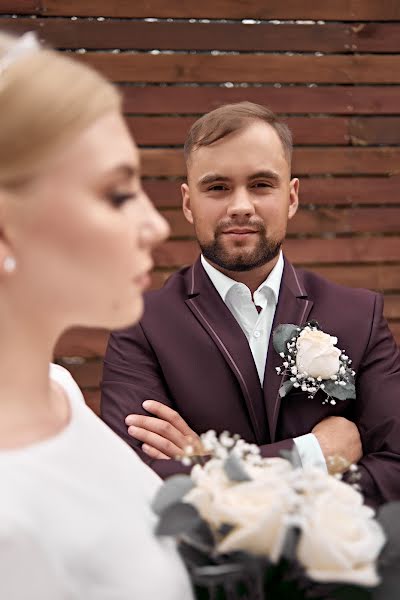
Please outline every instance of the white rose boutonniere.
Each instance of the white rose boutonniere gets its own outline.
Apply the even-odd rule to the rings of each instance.
[[[319,330],[305,329],[299,333],[296,343],[297,352],[296,359],[297,372],[306,372],[310,377],[327,379],[339,372],[340,366],[340,359],[341,351],[336,347],[337,339]]]
[[[312,321],[303,327],[290,324],[280,325],[276,328],[273,334],[273,341],[274,347],[283,360],[282,366],[276,368],[277,374],[288,377],[280,388],[279,392],[282,398],[293,388],[299,388],[303,391],[309,393],[309,397],[313,398],[318,391],[322,390],[325,394],[324,403],[336,404],[336,400],[342,400],[355,398],[355,373],[350,367],[351,361],[347,355],[337,347],[338,339],[322,331],[317,322]]]

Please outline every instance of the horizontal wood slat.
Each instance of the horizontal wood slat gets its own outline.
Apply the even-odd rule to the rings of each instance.
[[[301,178],[300,185],[300,201],[302,205],[310,205],[324,206],[357,204],[358,205],[383,205],[400,204],[400,176],[387,177],[321,177]],[[157,207],[181,207],[180,180],[155,180],[145,179],[143,183],[146,191]]]
[[[297,175],[318,175],[322,174],[357,175],[367,174],[372,175],[398,175],[400,171],[400,148],[388,147],[364,148],[334,147],[319,148],[309,147],[301,147],[294,150],[292,172]],[[170,176],[180,177],[185,175],[185,166],[182,149],[158,149],[148,148],[141,151],[143,175],[151,177]]]
[[[307,265],[308,268],[320,275],[341,285],[353,287],[360,287],[375,290],[381,292],[393,290],[400,290],[400,267],[396,264],[392,265],[388,264],[373,264],[365,265],[361,264],[349,265],[340,264],[342,265],[327,265],[321,266]]]
[[[32,30],[37,31],[41,38],[55,47],[77,49],[81,48],[98,49],[178,50],[182,51],[193,50],[208,51],[212,50],[244,52],[286,52],[289,47],[292,52],[316,52],[337,53],[360,52],[400,52],[400,23],[375,23],[347,24],[343,23],[307,24],[283,23],[279,25],[268,23],[254,24],[231,23],[148,22],[144,21],[106,20],[102,21],[82,19],[75,22],[73,27],[69,18],[24,19],[0,18],[0,30],[20,33]]]
[[[56,346],[55,353],[56,356],[62,356],[91,357],[103,355],[105,351],[108,337],[108,332],[102,329],[84,328],[74,328],[65,333],[61,338]]]
[[[94,388],[99,386],[102,374],[102,360],[91,360],[77,364],[62,364],[66,366],[81,388]]]
[[[389,326],[392,333],[399,346],[400,346],[400,322],[398,321],[391,321],[393,322],[389,322]]]
[[[387,319],[400,319],[400,294],[394,294],[392,295],[388,295],[385,297],[384,312]]]
[[[144,2],[132,2],[132,0],[51,0],[42,0],[43,12],[48,15],[66,15],[89,16],[98,15],[114,17],[133,17],[138,18],[145,17],[174,18],[255,19],[307,19],[346,20],[350,21],[367,20],[375,21],[400,20],[400,7],[397,0],[338,0],[334,2],[315,2],[315,0],[287,0],[283,2],[279,0],[269,0],[265,3],[258,0],[209,0],[185,2],[178,0],[148,0]]]
[[[400,114],[400,86],[389,87],[373,86],[354,87],[342,86],[320,86],[316,87],[292,86],[275,87],[271,86],[253,87],[235,87],[199,86],[187,87],[183,86],[165,87],[152,86],[142,87],[127,85],[120,87],[124,94],[125,111],[129,113],[164,114],[201,114],[226,103],[239,102],[246,100],[265,105],[277,113],[303,114]]]
[[[288,225],[288,235],[322,235],[326,233],[342,234],[361,233],[400,233],[400,205],[395,208],[390,207],[341,209],[325,207],[319,207],[315,210],[300,209]],[[185,237],[194,236],[193,226],[187,222],[181,210],[164,210],[163,214],[170,224],[172,237]],[[400,260],[400,246],[399,248],[399,262]]]
[[[341,117],[287,117],[285,121],[292,131],[296,145],[390,145],[400,145],[400,117],[355,117],[351,118]],[[197,116],[189,117],[184,116],[174,117],[137,117],[127,116],[127,122],[137,143],[144,146],[163,146],[182,145],[191,126],[198,117]]]
[[[350,120],[349,123],[348,137],[354,145],[374,145],[378,144],[395,145],[400,143],[400,117],[380,117],[362,118],[358,117]]]
[[[386,237],[366,237],[361,237],[341,239],[290,239],[286,240],[284,248],[289,260],[295,263],[306,264],[323,264],[335,262],[352,263],[365,263],[377,261],[388,262],[398,262],[400,254],[400,236]],[[169,240],[154,251],[156,265],[160,267],[176,267],[193,262],[198,255],[199,251],[197,242],[189,240]]]
[[[192,124],[197,120],[198,116],[190,117],[179,116],[181,117],[127,117],[127,122],[137,143],[141,145],[155,146],[174,145],[183,145],[186,136]],[[321,117],[313,119],[309,117],[293,117],[285,119],[291,129],[294,136],[294,143],[299,144],[326,145],[347,145],[350,140],[350,121],[344,117]],[[361,123],[354,126],[355,132],[360,135],[385,138],[392,140],[397,138],[400,144],[400,118],[396,119],[388,119],[388,123],[384,118],[382,123],[369,125]]]
[[[114,54],[102,52],[79,54],[81,60],[99,70],[106,76],[116,82],[230,82],[331,83],[349,84],[354,83],[400,83],[400,55],[327,55],[321,56],[296,54],[291,56],[275,54],[267,55],[251,54],[227,55],[191,54],[132,54],[128,53]]]
[[[41,4],[40,0],[0,0],[0,14],[38,14],[41,9]]]
[[[94,414],[100,415],[100,396],[101,394],[99,389],[84,389],[82,390],[85,400],[86,404],[96,413]]]

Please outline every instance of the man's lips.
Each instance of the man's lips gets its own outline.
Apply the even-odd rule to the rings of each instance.
[[[222,231],[222,233],[227,234],[239,234],[258,233],[258,231],[257,229],[245,228],[230,228],[232,229],[227,229]]]

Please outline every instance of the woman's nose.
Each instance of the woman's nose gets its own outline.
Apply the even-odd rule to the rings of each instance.
[[[166,220],[155,208],[148,198],[146,198],[146,217],[143,222],[140,233],[142,244],[152,247],[157,245],[167,239],[170,233],[170,226]]]

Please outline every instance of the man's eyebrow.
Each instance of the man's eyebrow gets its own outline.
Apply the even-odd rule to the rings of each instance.
[[[270,170],[262,170],[255,173],[254,173],[249,177],[249,181],[258,178],[262,178],[272,180],[279,182],[281,178],[279,174],[274,171]]]
[[[210,173],[205,175],[198,180],[198,185],[207,185],[211,183],[213,183],[217,181],[226,182],[230,181],[230,178],[226,176],[221,175],[217,173]]]

